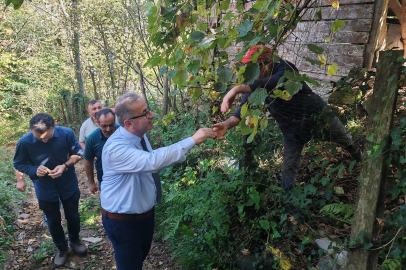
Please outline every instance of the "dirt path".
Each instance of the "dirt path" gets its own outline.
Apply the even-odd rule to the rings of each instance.
[[[18,212],[18,218],[15,223],[16,231],[14,237],[14,242],[11,249],[7,251],[9,257],[4,265],[4,269],[12,269],[37,270],[54,269],[53,263],[53,259],[56,249],[53,243],[46,225],[42,211],[38,209],[38,204],[33,187],[29,191],[26,199],[22,204]],[[97,269],[116,269],[113,249],[111,243],[105,234],[101,220],[99,194],[92,195],[88,190],[83,164],[79,163],[76,167],[81,195],[79,210],[81,215],[82,226],[80,235],[82,239],[89,239],[85,243],[88,247],[88,255],[81,257],[69,251],[66,266],[58,269],[79,269],[84,270]],[[144,264],[143,269],[149,270],[156,269],[179,269],[174,264],[164,244],[159,240],[154,240],[152,244],[151,250]],[[66,223],[63,218],[64,228],[66,234]]]

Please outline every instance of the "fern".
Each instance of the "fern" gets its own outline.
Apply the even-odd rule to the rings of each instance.
[[[355,208],[353,205],[341,203],[336,203],[325,205],[320,211],[320,213],[323,213],[337,219],[341,219],[347,222],[351,222],[352,219],[349,219],[350,215],[351,217],[355,210]]]
[[[381,269],[386,270],[400,270],[402,269],[401,265],[402,267],[401,259],[398,257],[391,259],[386,259],[383,263]]]

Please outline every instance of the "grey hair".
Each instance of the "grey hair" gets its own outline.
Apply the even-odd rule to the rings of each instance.
[[[115,108],[118,121],[120,125],[120,126],[124,127],[124,121],[134,116],[134,113],[131,107],[132,104],[138,102],[142,100],[141,96],[135,93],[130,92],[123,95],[117,99],[116,104],[116,108]]]

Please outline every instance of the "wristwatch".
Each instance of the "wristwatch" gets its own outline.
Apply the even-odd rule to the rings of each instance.
[[[68,166],[66,162],[64,163],[65,167],[64,171],[68,170]]]

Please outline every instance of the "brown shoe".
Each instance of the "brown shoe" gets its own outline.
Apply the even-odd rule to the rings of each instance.
[[[87,253],[87,249],[86,245],[82,243],[80,239],[74,242],[71,241],[70,244],[71,249],[76,253],[80,255],[85,254]]]
[[[55,267],[60,267],[65,265],[63,264],[65,264],[67,260],[67,256],[68,254],[67,250],[65,251],[61,251],[59,249],[54,259],[54,263]]]

